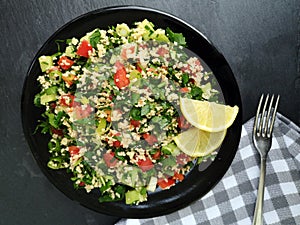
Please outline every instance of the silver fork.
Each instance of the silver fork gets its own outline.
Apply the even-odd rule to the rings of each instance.
[[[278,94],[274,108],[273,106],[274,96],[273,94],[269,103],[269,94],[266,96],[262,111],[261,110],[262,103],[265,96],[262,93],[258,106],[255,119],[253,131],[253,140],[254,144],[260,155],[260,175],[259,184],[256,203],[253,222],[252,225],[263,225],[263,208],[264,194],[265,182],[266,166],[266,162],[267,156],[272,144],[272,135],[274,123],[278,106],[280,96]],[[268,110],[266,110],[268,105]]]

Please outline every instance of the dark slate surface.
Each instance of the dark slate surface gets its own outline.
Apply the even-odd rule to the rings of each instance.
[[[240,87],[244,108],[244,122],[254,115],[257,101],[261,93],[271,92],[281,94],[280,112],[293,120],[296,124],[300,125],[300,0],[274,0],[270,1],[248,0],[202,0],[198,1],[164,0],[141,1],[127,0],[119,1],[99,0],[86,1],[82,0],[66,1],[44,0],[34,1],[12,0],[2,0],[0,4],[1,52],[0,69],[0,174],[0,225],[19,224],[33,225],[38,224],[51,225],[55,224],[64,225],[76,224],[81,225],[112,224],[119,218],[102,215],[89,210],[68,199],[51,184],[41,172],[34,160],[23,134],[20,113],[20,107],[22,88],[26,72],[35,54],[49,36],[61,26],[70,20],[86,12],[103,7],[115,5],[136,5],[147,6],[163,10],[181,18],[197,28],[205,34],[225,56],[231,66]]]

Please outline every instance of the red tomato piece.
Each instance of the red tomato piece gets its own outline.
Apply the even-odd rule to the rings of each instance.
[[[51,127],[51,131],[54,135],[55,134],[59,136],[63,136],[63,130],[59,129],[54,129],[56,128]]]
[[[136,68],[136,70],[140,72],[141,73],[142,72],[142,68],[140,63],[137,63]]]
[[[183,153],[180,153],[180,154],[176,156],[176,163],[180,165],[186,165],[189,160],[190,162],[191,158],[189,156]]]
[[[175,180],[171,178],[167,178],[167,179],[160,178],[157,183],[160,188],[165,189],[166,189],[174,185],[175,184]]]
[[[93,49],[89,42],[87,40],[83,40],[79,46],[76,53],[77,55],[87,58],[89,58],[89,52],[92,52]]]
[[[136,120],[130,120],[130,124],[135,127],[139,127],[140,125],[140,121]]]
[[[71,86],[72,85],[74,80],[76,76],[74,74],[70,74],[67,76],[62,76],[62,78],[67,84]]]
[[[65,94],[67,95],[62,95],[60,99],[59,104],[63,106],[72,107],[74,103],[74,100],[75,96],[71,94]]]
[[[189,88],[187,87],[182,87],[182,89],[181,87],[179,91],[182,93],[186,93],[189,92]]]
[[[117,140],[113,142],[113,146],[118,148],[119,147],[121,146],[121,142]]]
[[[124,66],[120,61],[116,61],[115,64],[115,68],[116,66],[117,70],[122,69],[124,68],[125,70]]]
[[[189,81],[190,83],[195,84],[196,81],[194,80],[196,79],[190,78]]]
[[[179,173],[175,172],[173,178],[174,179],[180,181],[184,180],[184,175]]]
[[[149,145],[153,145],[158,142],[158,141],[155,135],[152,135],[148,133],[144,133],[143,136],[143,137]]]
[[[184,117],[184,116],[181,115],[181,116],[177,118],[178,126],[179,128],[185,130],[189,128],[190,128],[191,125],[188,123]]]
[[[157,52],[156,53],[161,56],[163,57],[164,55],[169,53],[168,49],[161,47],[157,50]]]
[[[56,103],[52,102],[51,104],[50,102],[50,108],[54,110],[56,107],[57,106]]]
[[[58,62],[58,64],[60,67],[61,68],[65,70],[68,70],[74,63],[74,61],[65,56],[61,56]]]
[[[161,154],[161,152],[162,151],[158,150],[152,155],[152,159],[156,160],[160,158]]]
[[[128,86],[130,82],[130,80],[127,76],[126,78],[126,71],[125,67],[121,67],[123,68],[118,69],[114,76],[114,82],[116,86],[120,89],[124,88]]]
[[[133,54],[135,51],[135,46],[131,46],[127,48],[125,47],[123,47],[121,53],[121,57],[126,60],[128,59],[127,53],[128,54]]]
[[[154,165],[150,158],[148,157],[147,156],[145,160],[139,160],[137,163],[140,169],[144,172],[149,170],[153,168],[154,166]]]
[[[78,106],[74,108],[74,111],[76,119],[82,119],[88,117],[91,113],[93,111],[91,106],[89,105],[87,105],[84,109],[82,106]]]
[[[80,188],[81,187],[85,186],[85,182],[81,181],[79,184]]]
[[[105,153],[103,156],[103,158],[105,162],[108,167],[113,167],[117,164],[118,160],[114,157],[114,153],[112,152],[110,153]]]
[[[76,146],[69,146],[68,149],[69,152],[71,157],[75,156],[75,155],[79,154],[80,148]]]

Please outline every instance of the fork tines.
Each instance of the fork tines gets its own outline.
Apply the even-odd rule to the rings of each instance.
[[[260,136],[270,138],[273,130],[273,127],[275,119],[278,106],[280,95],[278,95],[276,99],[275,105],[273,108],[274,94],[271,97],[270,102],[269,99],[269,94],[266,95],[265,100],[264,99],[264,94],[262,94],[259,103],[256,114],[253,131],[258,136]],[[263,107],[262,111],[261,112],[261,108],[263,100],[265,101]],[[268,110],[265,109],[269,108],[268,109]]]

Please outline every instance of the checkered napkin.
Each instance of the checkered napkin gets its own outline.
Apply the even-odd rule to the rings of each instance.
[[[168,215],[146,219],[122,219],[115,225],[137,225],[141,224],[146,225],[191,225],[195,224],[212,225],[227,225],[231,224],[248,225],[252,224],[259,178],[259,155],[252,143],[253,118],[243,125],[240,145],[234,160],[231,166],[221,181],[208,193],[204,197],[187,207]],[[282,115],[277,112],[277,118],[275,124],[273,133],[272,148],[268,155],[265,184],[264,209],[264,224],[289,225],[296,225],[300,223],[300,128]]]

